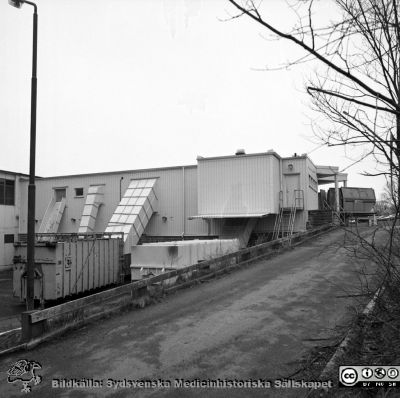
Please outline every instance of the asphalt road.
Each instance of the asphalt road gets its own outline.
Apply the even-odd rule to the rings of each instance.
[[[357,304],[356,298],[337,298],[349,292],[357,293],[359,289],[359,276],[355,262],[342,247],[343,233],[337,230],[316,238],[269,260],[261,261],[242,269],[167,297],[161,302],[143,309],[122,314],[67,334],[56,340],[42,345],[31,351],[13,354],[0,360],[0,397],[21,397],[21,382],[7,383],[7,369],[17,360],[23,358],[39,362],[43,367],[37,372],[43,378],[41,383],[33,387],[30,397],[92,397],[98,396],[127,397],[244,397],[250,396],[277,397],[302,397],[305,390],[294,389],[242,388],[171,388],[158,386],[154,388],[107,388],[107,380],[169,380],[173,384],[175,379],[274,380],[291,375],[299,367],[299,361],[315,343],[309,340],[333,337],[335,325],[346,323],[352,314],[349,305]],[[101,380],[104,386],[96,389],[84,388],[52,388],[52,379],[79,379],[83,378]]]

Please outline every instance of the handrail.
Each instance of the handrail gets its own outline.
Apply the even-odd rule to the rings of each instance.
[[[105,238],[103,239],[116,238],[120,238],[123,240],[124,236],[124,232],[107,232],[97,233],[91,232],[89,233],[35,233],[36,240],[40,240],[38,239],[44,237],[52,238],[51,242],[66,241],[73,241],[83,239],[98,239]],[[19,242],[22,243],[26,242],[26,234],[20,233],[19,232],[18,237]]]
[[[55,199],[54,194],[51,199],[46,208],[43,218],[39,227],[39,231],[45,228],[47,221],[51,212],[51,210],[56,202]]]
[[[269,254],[271,250],[282,245],[288,241],[288,237],[266,242],[259,245],[247,248],[212,259],[178,269],[170,271],[154,276],[136,281],[85,297],[76,299],[56,306],[33,312],[29,314],[32,323],[38,322],[62,315],[64,316],[74,311],[81,310],[88,305],[101,302],[107,299],[115,297],[119,295],[128,293],[132,294],[142,288],[185,274],[212,268],[213,269],[218,269],[255,260],[265,256]],[[306,237],[311,236],[324,231],[332,227],[326,225],[315,229],[297,233],[292,236],[300,240]]]
[[[325,200],[323,204],[325,209],[329,210],[337,217],[341,224],[345,224],[346,223],[346,219],[344,209],[342,206],[339,206],[339,212],[332,208],[330,204]]]

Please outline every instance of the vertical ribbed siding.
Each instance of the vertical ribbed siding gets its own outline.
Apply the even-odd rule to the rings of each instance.
[[[12,173],[0,172],[0,177],[9,180],[15,180],[15,205],[0,205],[0,267],[6,265],[11,265],[14,254],[14,247],[12,243],[4,244],[4,234],[14,234],[18,233],[19,202],[19,177]]]
[[[285,184],[285,179],[296,173],[299,173],[299,189],[303,190],[304,194],[304,211],[298,212],[297,211],[294,228],[294,231],[300,231],[305,229],[308,218],[308,209],[311,204],[310,200],[309,187],[309,182],[308,178],[309,174],[309,166],[308,168],[309,161],[307,157],[302,156],[300,157],[283,159],[283,174],[284,186]],[[293,166],[292,170],[289,169],[289,164],[292,164]]]
[[[278,158],[271,156],[270,159],[270,164],[271,162],[270,168],[271,178],[273,182],[270,190],[269,191],[271,205],[271,209],[270,213],[275,213],[275,214],[279,212],[279,191],[281,190],[280,181],[281,176],[280,165],[280,161]]]
[[[307,208],[309,210],[314,210],[318,209],[318,192],[316,192],[308,186],[308,190],[307,201],[308,201]],[[312,163],[310,159],[307,158],[307,164],[308,174],[316,181],[318,181],[316,172],[316,168],[314,164]]]
[[[279,173],[279,160],[273,161],[274,155],[270,154],[262,154],[254,156],[242,156],[214,159],[200,159],[198,163],[198,206],[200,215],[216,214],[223,215],[264,214],[273,212],[275,208],[273,194],[279,191],[279,181],[276,177]]]
[[[181,236],[185,229],[186,235],[205,235],[207,231],[207,224],[202,220],[187,220],[192,216],[197,215],[197,166],[185,166],[185,213],[183,209],[183,168],[160,169],[88,176],[75,176],[37,180],[36,198],[36,211],[37,227],[41,223],[47,207],[52,197],[54,188],[61,187],[66,187],[66,207],[59,228],[58,233],[77,233],[80,221],[89,187],[95,185],[104,185],[103,204],[99,208],[94,231],[103,233],[120,200],[120,178],[124,177],[121,183],[122,196],[132,179],[155,178],[159,179],[154,190],[159,200],[157,212],[152,217],[145,231],[146,235],[161,236]],[[27,181],[22,181],[21,186],[21,233],[26,232],[27,214]],[[75,188],[84,188],[84,197],[75,197]]]
[[[197,181],[197,167],[192,167],[190,168],[185,168],[185,208],[186,220],[185,231],[186,235],[207,235],[208,231],[208,227],[205,221],[201,219],[188,219],[198,214],[198,204]]]

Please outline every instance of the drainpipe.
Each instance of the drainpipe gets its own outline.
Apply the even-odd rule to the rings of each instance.
[[[182,166],[182,194],[183,212],[183,225],[182,240],[184,240],[185,234],[185,223],[186,219],[185,202],[185,168],[186,167]]]
[[[280,181],[280,191],[284,192],[283,191],[283,164],[282,159],[281,157],[279,161]],[[278,193],[278,212],[279,210],[279,195]]]
[[[20,186],[21,180],[19,176],[15,176],[15,192],[14,196],[15,200],[14,205],[14,211],[15,217],[18,221],[18,225],[17,227],[18,229],[17,234],[21,233],[21,214],[20,210],[22,206],[21,207],[21,203]]]
[[[121,201],[122,195],[122,186],[121,188],[122,180],[125,178],[122,176],[120,177],[119,186],[119,201]]]

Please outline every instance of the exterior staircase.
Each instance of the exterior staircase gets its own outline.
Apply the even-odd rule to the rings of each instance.
[[[304,190],[294,190],[293,195],[292,205],[289,207],[283,207],[283,193],[281,190],[279,194],[279,199],[280,207],[278,215],[276,216],[272,238],[274,240],[281,238],[287,237],[289,246],[291,243],[291,239],[293,234],[296,216],[297,212],[304,209]]]
[[[39,233],[57,233],[65,207],[66,200],[64,196],[60,201],[56,201],[54,197],[53,197],[48,206],[41,224],[39,228]]]

